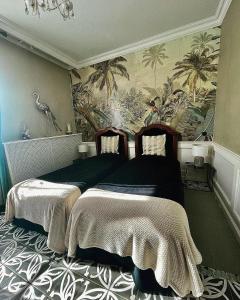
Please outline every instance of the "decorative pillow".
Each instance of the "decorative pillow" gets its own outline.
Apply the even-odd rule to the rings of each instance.
[[[116,153],[118,154],[119,139],[119,135],[115,135],[117,136],[101,136],[101,153]]]
[[[142,138],[143,154],[144,155],[159,155],[165,156],[166,154],[165,148],[166,138],[166,134],[162,134],[164,135],[150,136],[144,136],[143,134]]]

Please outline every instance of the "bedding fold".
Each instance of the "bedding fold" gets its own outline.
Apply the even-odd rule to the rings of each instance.
[[[86,191],[75,203],[70,215],[66,235],[65,244],[68,249],[68,256],[75,256],[77,246],[83,249],[96,247],[123,257],[130,256],[137,267],[143,270],[151,268],[154,271],[156,279],[160,286],[165,288],[170,286],[181,298],[192,292],[194,297],[200,297],[203,292],[203,286],[197,270],[196,265],[201,263],[202,259],[201,255],[197,249],[191,236],[187,216],[183,207],[179,204],[171,200],[156,197],[112,192],[93,188]]]
[[[72,185],[51,183],[51,182],[35,179],[29,179],[13,186],[9,192],[7,197],[5,219],[8,222],[16,218],[24,219],[31,222],[42,226],[47,233],[48,231],[48,247],[53,250],[60,253],[65,252],[65,247],[64,242],[68,220],[70,215],[71,210],[75,202],[81,193],[78,187]]]

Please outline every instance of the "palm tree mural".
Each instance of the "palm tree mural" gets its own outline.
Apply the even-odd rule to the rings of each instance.
[[[95,132],[100,128],[100,127],[97,121],[98,117],[101,121],[105,121],[105,122],[109,121],[109,120],[108,116],[94,105],[91,102],[92,96],[93,98],[93,93],[91,89],[87,84],[80,81],[78,84],[73,85],[72,90],[74,111],[79,114],[83,116],[85,119],[90,125]]]
[[[198,35],[193,37],[192,50],[194,51],[198,51],[202,52],[203,51],[207,48],[213,51],[214,51],[214,47],[212,46],[212,42],[214,38],[214,36],[213,35],[206,32],[202,33],[201,33]]]
[[[183,86],[188,85],[193,97],[193,102],[197,101],[196,100],[196,90],[198,81],[208,82],[209,78],[209,75],[217,72],[217,63],[214,63],[214,59],[218,58],[218,54],[212,54],[208,55],[209,49],[207,48],[201,52],[197,51],[193,51],[185,55],[183,61],[176,62],[174,70],[178,71],[173,75],[173,79],[177,79],[181,77],[186,77],[185,82],[184,80]]]
[[[107,105],[109,97],[112,95],[113,90],[117,91],[118,90],[118,86],[116,81],[115,76],[119,76],[124,77],[129,80],[129,75],[126,68],[122,63],[127,61],[128,60],[121,56],[113,59],[111,59],[91,66],[95,69],[94,70],[92,74],[91,73],[86,83],[97,84],[97,89],[98,87],[101,92],[105,86],[106,87],[107,93]]]
[[[159,65],[163,65],[163,60],[168,58],[168,56],[164,53],[166,52],[165,43],[162,43],[164,44],[154,46],[144,51],[143,55],[143,59],[142,62],[144,63],[145,67],[149,66],[153,69],[154,73],[154,76],[155,88],[156,90],[157,78],[157,66]]]
[[[77,129],[82,132],[85,140],[92,141],[96,130],[108,126],[116,126],[129,132],[132,137],[142,126],[157,122],[162,122],[171,126],[181,132],[184,140],[196,140],[204,131],[211,137],[214,115],[214,111],[216,96],[216,76],[220,44],[220,28],[215,28],[191,35],[181,39],[173,41],[169,44],[162,44],[134,53],[129,56],[120,57],[79,69],[74,69],[70,72],[72,81],[74,105]]]

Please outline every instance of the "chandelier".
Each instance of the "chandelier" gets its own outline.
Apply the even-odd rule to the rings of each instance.
[[[27,15],[31,11],[33,15],[37,15],[40,16],[40,12],[41,10],[44,12],[49,11],[58,10],[62,16],[64,20],[69,19],[74,16],[73,5],[72,1],[68,0],[24,0],[25,2],[25,11]]]

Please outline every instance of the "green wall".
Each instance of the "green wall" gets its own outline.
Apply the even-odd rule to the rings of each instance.
[[[240,155],[240,30],[239,32],[240,25],[240,0],[233,0],[222,25],[221,47],[218,76],[218,85],[215,120],[214,141]]]

